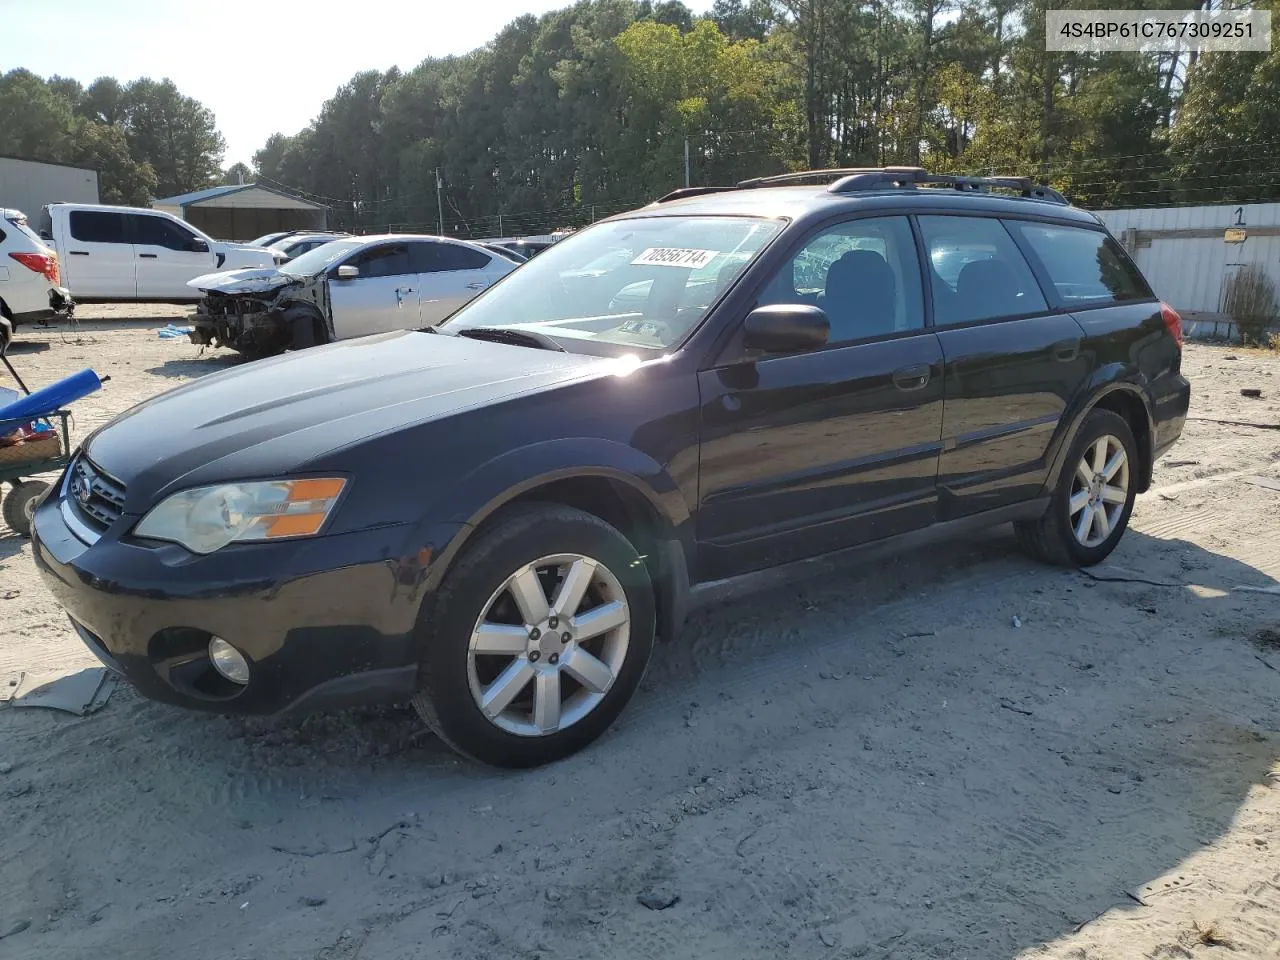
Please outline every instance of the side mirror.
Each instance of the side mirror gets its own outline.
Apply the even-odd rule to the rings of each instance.
[[[747,316],[744,325],[744,346],[770,353],[788,353],[816,349],[826,344],[830,333],[830,324],[824,311],[816,306],[804,304],[775,304],[758,307]]]
[[[204,253],[208,253],[210,248],[208,244],[202,239],[198,238],[194,238],[188,242],[188,252]]]
[[[342,265],[337,268],[336,275],[337,279],[342,280],[351,280],[356,279],[359,275],[359,267],[352,265]]]

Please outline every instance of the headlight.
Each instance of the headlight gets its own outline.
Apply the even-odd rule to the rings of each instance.
[[[136,527],[134,533],[139,537],[175,542],[196,553],[209,554],[233,542],[253,542],[311,536],[320,531],[343,491],[346,481],[338,478],[226,484],[195,488],[174,494],[152,509]]]

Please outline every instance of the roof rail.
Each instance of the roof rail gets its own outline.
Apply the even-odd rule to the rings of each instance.
[[[702,186],[698,187],[685,187],[674,190],[664,195],[651,203],[658,204],[684,198],[734,190],[739,188],[732,186]]]
[[[933,185],[952,188],[962,192],[989,192],[993,189],[1011,190],[1026,198],[1037,199],[1065,205],[1069,202],[1062,194],[1050,187],[1034,183],[1030,177],[1006,176],[982,177],[931,173],[921,168],[903,167],[888,167],[878,170],[861,171],[845,176],[828,186],[828,193],[847,194],[863,191],[889,189],[914,189],[919,185]]]
[[[773,185],[778,185],[823,177],[832,178],[849,176],[873,172],[879,172],[881,168],[831,168],[814,170],[799,171],[750,179],[738,182],[736,188],[748,188]]]
[[[1023,197],[1067,205],[1071,202],[1051,187],[1034,183],[1030,177],[1006,176],[984,177],[932,173],[921,167],[898,166],[874,168],[836,168],[793,172],[744,180],[733,186],[684,187],[674,190],[654,201],[659,204],[684,198],[742,189],[782,185],[820,178],[833,179],[827,190],[835,194],[851,194],[863,191],[894,189],[914,189],[921,185],[952,188],[957,191],[990,193],[993,189],[1011,190]]]

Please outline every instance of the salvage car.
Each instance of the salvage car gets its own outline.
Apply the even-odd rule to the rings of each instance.
[[[912,544],[1012,521],[1018,542],[1035,558],[1074,567],[1098,563],[1114,550],[1158,459],[1181,435],[1189,404],[1180,322],[1097,218],[1027,179],[946,177],[910,167],[788,175],[726,188],[685,190],[577,232],[513,272],[435,329],[361,338],[217,373],[141,404],[92,434],[34,517],[34,560],[88,648],[151,699],[236,715],[410,699],[428,726],[461,753],[495,765],[528,766],[564,758],[602,735],[634,694],[658,637],[673,643],[691,605],[776,578],[782,567],[834,552]],[[964,261],[951,282],[931,266],[937,249]],[[596,277],[601,250],[629,252]]]
[[[275,268],[240,270],[206,275],[190,280],[190,286],[203,293],[189,336],[194,343],[228,347],[255,358],[340,340],[396,330],[426,328],[440,321],[517,267],[516,263],[467,242],[420,235],[385,235],[332,240]]]

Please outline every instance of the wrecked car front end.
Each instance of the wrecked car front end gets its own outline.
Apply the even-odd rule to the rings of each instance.
[[[197,306],[190,338],[193,343],[231,348],[249,356],[268,356],[299,345],[311,345],[332,331],[326,282],[323,274],[311,277],[296,277],[270,269],[250,269],[209,275],[192,280],[189,284],[206,294]]]

